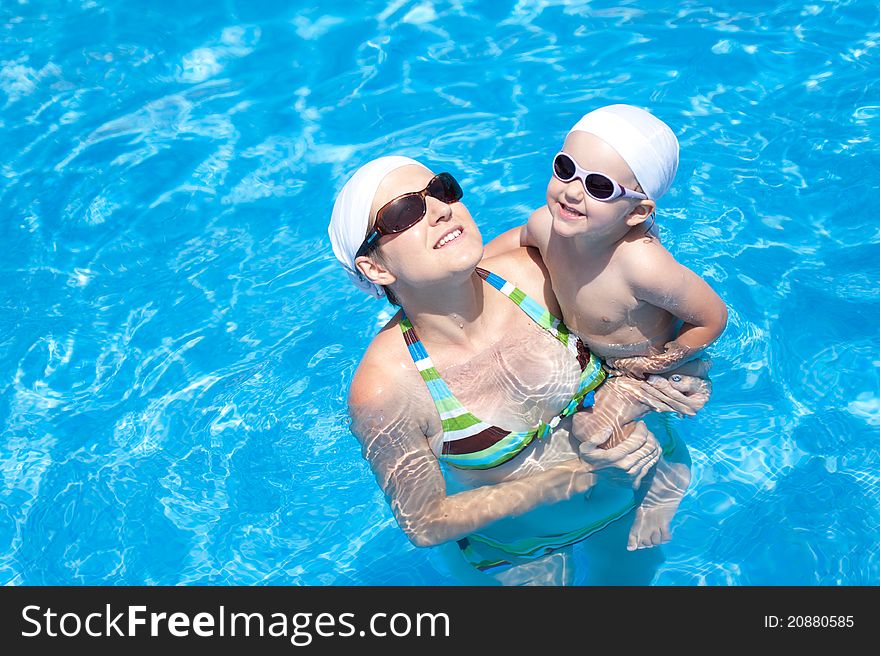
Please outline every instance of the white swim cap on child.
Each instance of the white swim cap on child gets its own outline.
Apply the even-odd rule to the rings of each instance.
[[[379,299],[385,295],[381,286],[375,284],[362,275],[355,265],[355,255],[366,237],[370,219],[370,209],[379,185],[386,175],[398,168],[409,165],[425,166],[415,160],[401,156],[388,156],[375,159],[360,167],[345,184],[337,196],[333,209],[328,231],[333,251],[355,285]]]
[[[631,105],[617,104],[600,108],[583,116],[568,133],[579,131],[594,134],[613,147],[629,166],[646,195],[655,201],[664,195],[671,185],[677,170],[679,159],[679,145],[676,136],[665,123],[645,110]]]

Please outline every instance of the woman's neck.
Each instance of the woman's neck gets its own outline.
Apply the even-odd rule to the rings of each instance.
[[[408,290],[398,290],[406,314],[423,341],[438,343],[466,344],[474,342],[477,337],[485,334],[485,299],[482,279],[473,271],[470,276],[457,285],[450,285],[448,280],[433,287]]]

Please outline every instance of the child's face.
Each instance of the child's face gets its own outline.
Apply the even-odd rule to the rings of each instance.
[[[599,201],[588,195],[580,178],[575,178],[569,182],[564,182],[552,175],[547,187],[547,204],[553,218],[553,230],[561,236],[574,236],[588,233],[596,237],[622,235],[632,226],[646,219],[649,211],[641,217],[642,209],[631,219],[635,208],[640,204],[638,200],[621,197],[609,202]],[[563,147],[564,152],[572,156],[581,167],[587,170],[603,173],[628,189],[640,189],[633,173],[630,168],[617,152],[602,139],[592,134],[578,131],[568,135]]]

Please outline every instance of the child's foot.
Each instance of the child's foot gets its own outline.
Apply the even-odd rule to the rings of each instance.
[[[629,535],[627,550],[633,550],[653,547],[668,542],[671,538],[670,523],[678,508],[690,481],[690,470],[687,465],[680,463],[671,463],[661,457],[657,465],[647,493],[637,509],[635,519]]]

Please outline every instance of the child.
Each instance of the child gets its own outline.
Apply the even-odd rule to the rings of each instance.
[[[688,363],[722,334],[728,317],[725,304],[704,280],[675,260],[652,231],[656,203],[669,188],[678,167],[678,141],[669,127],[650,113],[629,105],[610,105],[586,114],[568,133],[561,152],[553,158],[553,175],[547,186],[547,205],[531,214],[527,224],[502,235],[489,251],[515,244],[539,247],[567,326],[581,337],[615,374],[640,378],[652,374],[673,375],[690,371]],[[660,460],[637,511],[627,548],[651,547],[670,540],[669,524],[690,481],[689,459],[677,462],[666,453]],[[609,448],[624,438],[612,415],[598,416],[588,410],[575,415],[573,432],[582,441],[611,425],[613,436],[602,448]],[[638,403],[622,395],[621,403]]]

